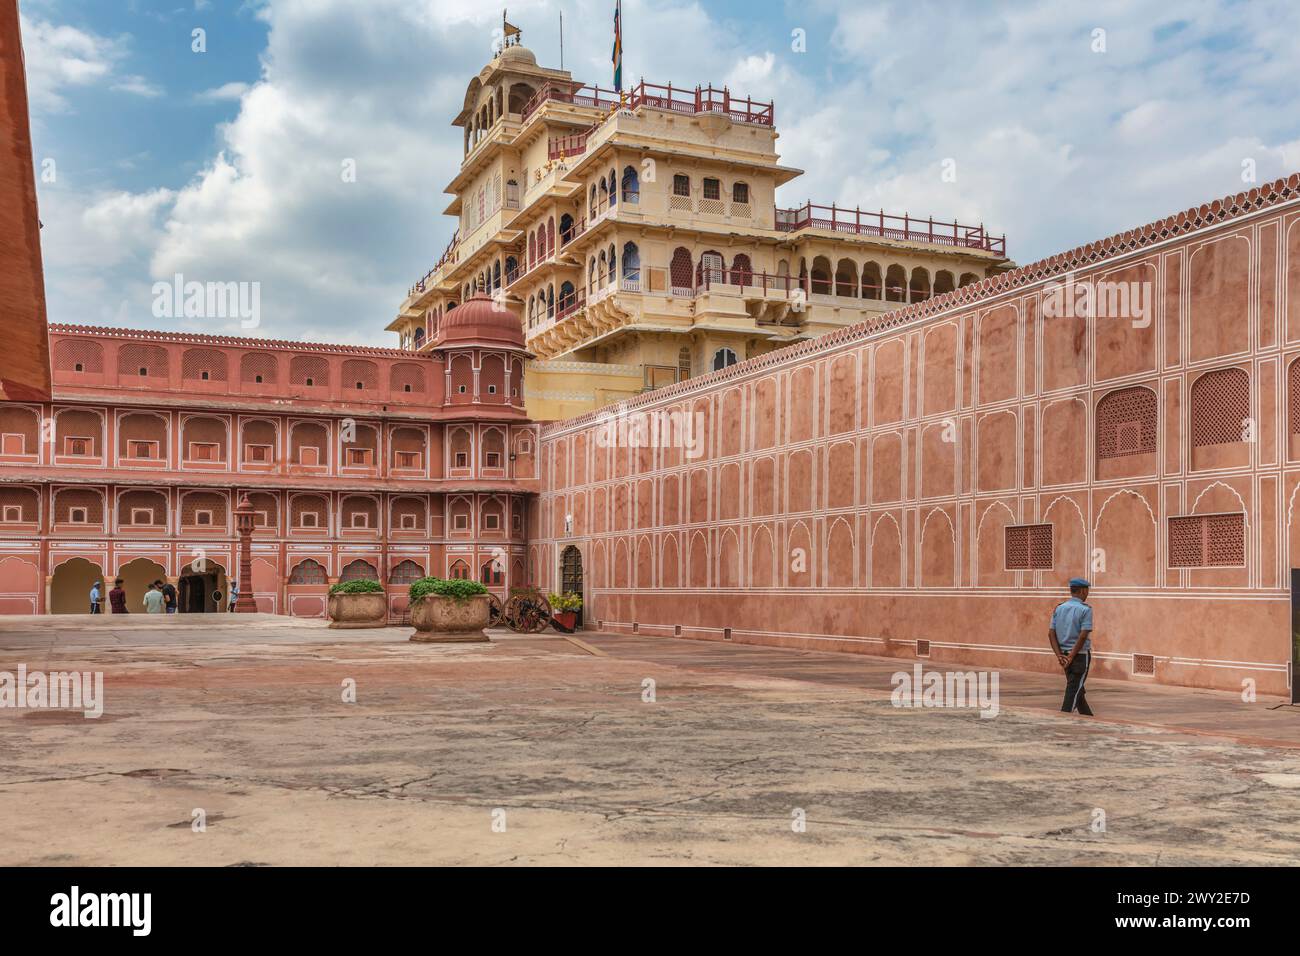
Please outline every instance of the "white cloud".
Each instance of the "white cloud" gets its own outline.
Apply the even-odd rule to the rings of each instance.
[[[120,55],[115,41],[68,26],[60,26],[39,20],[32,20],[20,14],[29,96],[34,111],[61,112],[69,107],[63,93],[68,87],[85,86],[107,78],[112,74],[113,63]]]
[[[140,75],[127,75],[114,82],[110,88],[116,91],[124,92],[148,98],[156,98],[163,94],[162,88],[152,83]]]
[[[56,25],[46,20],[30,18],[20,13],[20,19],[32,112],[60,113],[72,108],[66,94],[72,88],[106,84],[115,91],[152,98],[162,95],[161,88],[139,75],[119,75],[116,71],[128,53],[129,37],[110,38],[67,25]]]
[[[233,81],[200,93],[196,98],[205,102],[238,101],[252,87],[248,83]]]

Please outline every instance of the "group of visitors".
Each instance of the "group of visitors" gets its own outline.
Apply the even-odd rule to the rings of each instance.
[[[173,614],[177,612],[177,590],[171,583],[159,579],[149,585],[143,599],[147,613],[154,614],[162,613]],[[112,589],[108,593],[110,612],[116,614],[129,613],[126,606],[127,597],[123,579],[117,578]],[[102,614],[102,598],[101,583],[97,580],[92,585],[89,596],[91,614]],[[238,581],[231,581],[227,611],[234,612],[239,592]],[[217,610],[222,610],[223,593],[218,589],[213,591],[213,600]]]

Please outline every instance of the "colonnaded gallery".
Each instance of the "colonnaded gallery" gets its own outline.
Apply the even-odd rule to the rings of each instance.
[[[1101,675],[1235,690],[1249,677],[1263,694],[1290,688],[1292,571],[1300,561],[1300,174],[1017,269],[983,226],[833,206],[776,207],[775,190],[801,173],[778,162],[774,105],[709,87],[638,85],[620,94],[581,85],[513,43],[471,80],[460,115],[465,159],[447,190],[460,226],[451,244],[398,308],[393,350],[50,324],[53,398],[0,405],[0,610],[9,613],[84,613],[91,579],[122,575],[136,603],[144,583],[164,576],[182,585],[184,612],[209,610],[237,556],[231,504],[247,493],[256,513],[251,576],[260,610],[321,616],[329,582],[367,576],[389,584],[392,620],[402,620],[406,582],[424,574],[481,579],[499,594],[519,585],[582,591],[587,628],[848,651],[996,667],[1055,670],[1045,644],[1046,618],[1072,575],[1093,579]]]

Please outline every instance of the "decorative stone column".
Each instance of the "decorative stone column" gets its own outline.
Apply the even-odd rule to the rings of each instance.
[[[242,494],[234,512],[239,539],[239,572],[238,576],[239,592],[234,609],[236,613],[257,613],[257,606],[252,593],[251,568],[251,540],[254,524],[254,510],[247,495]]]

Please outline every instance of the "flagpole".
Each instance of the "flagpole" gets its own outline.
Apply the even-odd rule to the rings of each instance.
[[[564,66],[564,43],[563,20],[563,12],[561,7],[559,13],[560,35],[560,69],[563,70]]]

